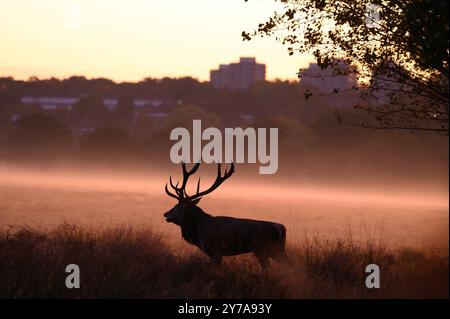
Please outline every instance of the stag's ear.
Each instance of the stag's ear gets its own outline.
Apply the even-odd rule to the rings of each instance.
[[[192,203],[192,204],[197,205],[200,201],[202,198],[203,197],[199,197],[199,198],[193,200]]]

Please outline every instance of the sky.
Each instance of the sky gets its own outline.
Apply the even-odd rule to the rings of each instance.
[[[285,47],[273,38],[265,38],[242,42],[241,34],[243,30],[250,31],[272,14],[280,5],[271,0],[189,0],[15,0],[0,2],[0,28],[2,34],[0,38],[0,76],[12,76],[17,79],[27,79],[31,76],[42,78],[64,78],[74,75],[82,75],[89,78],[104,77],[119,81],[138,81],[146,77],[160,78],[165,76],[174,77],[191,76],[200,80],[208,80],[210,70],[222,63],[237,62],[241,56],[255,56],[258,62],[267,63],[267,76],[268,80],[281,79],[295,79],[299,68],[307,66],[311,58],[307,56],[289,56]]]

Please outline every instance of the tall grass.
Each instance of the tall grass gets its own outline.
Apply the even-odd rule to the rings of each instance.
[[[221,266],[212,265],[202,254],[176,255],[165,243],[165,238],[150,229],[119,228],[98,230],[88,230],[72,225],[62,225],[49,232],[42,232],[31,229],[10,230],[0,234],[0,298],[232,298],[389,298],[393,297],[410,298],[448,298],[448,258],[409,249],[389,251],[382,241],[359,241],[350,236],[334,240],[322,240],[318,238],[305,236],[298,244],[287,248],[292,262],[288,265],[274,263],[271,269],[263,272],[252,256],[244,256],[225,258]],[[381,268],[381,289],[367,289],[365,285],[365,265],[375,263]],[[67,264],[78,264],[81,271],[81,289],[68,289],[65,285],[65,269]]]

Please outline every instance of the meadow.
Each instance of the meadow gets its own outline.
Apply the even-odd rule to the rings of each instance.
[[[199,206],[211,214],[264,219],[284,223],[287,227],[287,252],[292,261],[290,266],[274,262],[269,270],[262,270],[252,255],[225,257],[221,266],[215,266],[194,247],[183,241],[178,227],[165,221],[162,215],[175,203],[160,191],[157,186],[139,185],[132,187],[126,182],[97,184],[93,180],[90,186],[76,187],[42,182],[24,183],[19,178],[4,180],[0,184],[0,298],[290,298],[448,298],[448,204],[423,202],[381,201],[371,197],[364,200],[326,196],[301,196],[283,197],[271,190],[251,196],[235,195],[246,192],[244,188],[230,187],[234,192],[221,192],[203,200]],[[365,266],[371,263],[379,264],[381,275],[381,289],[367,289],[365,285]],[[65,266],[73,263],[79,265],[81,272],[81,289],[67,289],[65,285]],[[112,188],[108,184],[122,186]]]
[[[360,242],[348,236],[339,240],[322,242],[316,238],[305,238],[300,245],[289,245],[288,252],[293,263],[289,266],[274,263],[271,269],[263,271],[250,256],[226,259],[221,266],[213,265],[203,256],[196,252],[183,255],[175,255],[162,237],[150,229],[114,228],[91,232],[77,226],[65,224],[49,232],[41,232],[30,229],[22,229],[15,233],[5,232],[0,237],[1,278],[0,283],[0,298],[7,298],[448,298],[448,260],[439,256],[410,249],[388,250],[383,242]],[[366,289],[364,267],[370,263],[376,263],[381,268],[381,289]],[[65,266],[75,262],[80,268],[80,289],[67,289],[65,285]]]

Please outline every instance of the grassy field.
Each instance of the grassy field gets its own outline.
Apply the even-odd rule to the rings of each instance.
[[[0,240],[0,298],[222,298],[412,298],[448,298],[448,258],[409,249],[388,250],[383,240],[369,239],[365,241],[355,240],[350,232],[341,238],[332,241],[324,240],[313,236],[303,238],[299,244],[288,246],[288,253],[293,262],[290,266],[274,263],[269,270],[263,271],[251,256],[231,257],[226,259],[221,266],[215,266],[199,253],[176,255],[166,243],[168,239],[153,229],[135,228],[105,228],[90,231],[75,225],[65,224],[44,232],[26,228],[18,229],[11,228],[2,232]],[[381,289],[367,289],[365,285],[365,266],[371,262],[379,265],[381,273]],[[67,289],[65,285],[65,266],[74,263],[80,266],[81,289]]]
[[[259,192],[251,192],[252,188],[238,183],[203,200],[199,206],[211,214],[268,220],[283,223],[287,228],[287,251],[292,261],[291,265],[273,263],[269,270],[263,271],[251,254],[224,258],[222,266],[214,266],[197,249],[183,241],[178,226],[164,222],[163,214],[175,203],[161,192],[162,181],[137,183],[126,180],[110,180],[100,183],[93,179],[85,181],[62,180],[57,183],[46,183],[37,177],[29,181],[13,178],[5,179],[0,176],[0,298],[216,298],[442,298],[448,298],[448,203],[434,203],[396,199],[393,193],[388,202],[385,197],[365,197],[357,193],[343,192],[337,195],[317,191],[307,193],[308,189],[291,189],[287,196],[275,187]],[[381,289],[367,289],[365,285],[365,266],[372,263],[379,265],[381,273]],[[68,290],[65,285],[67,264],[78,264],[81,270],[81,288]]]

